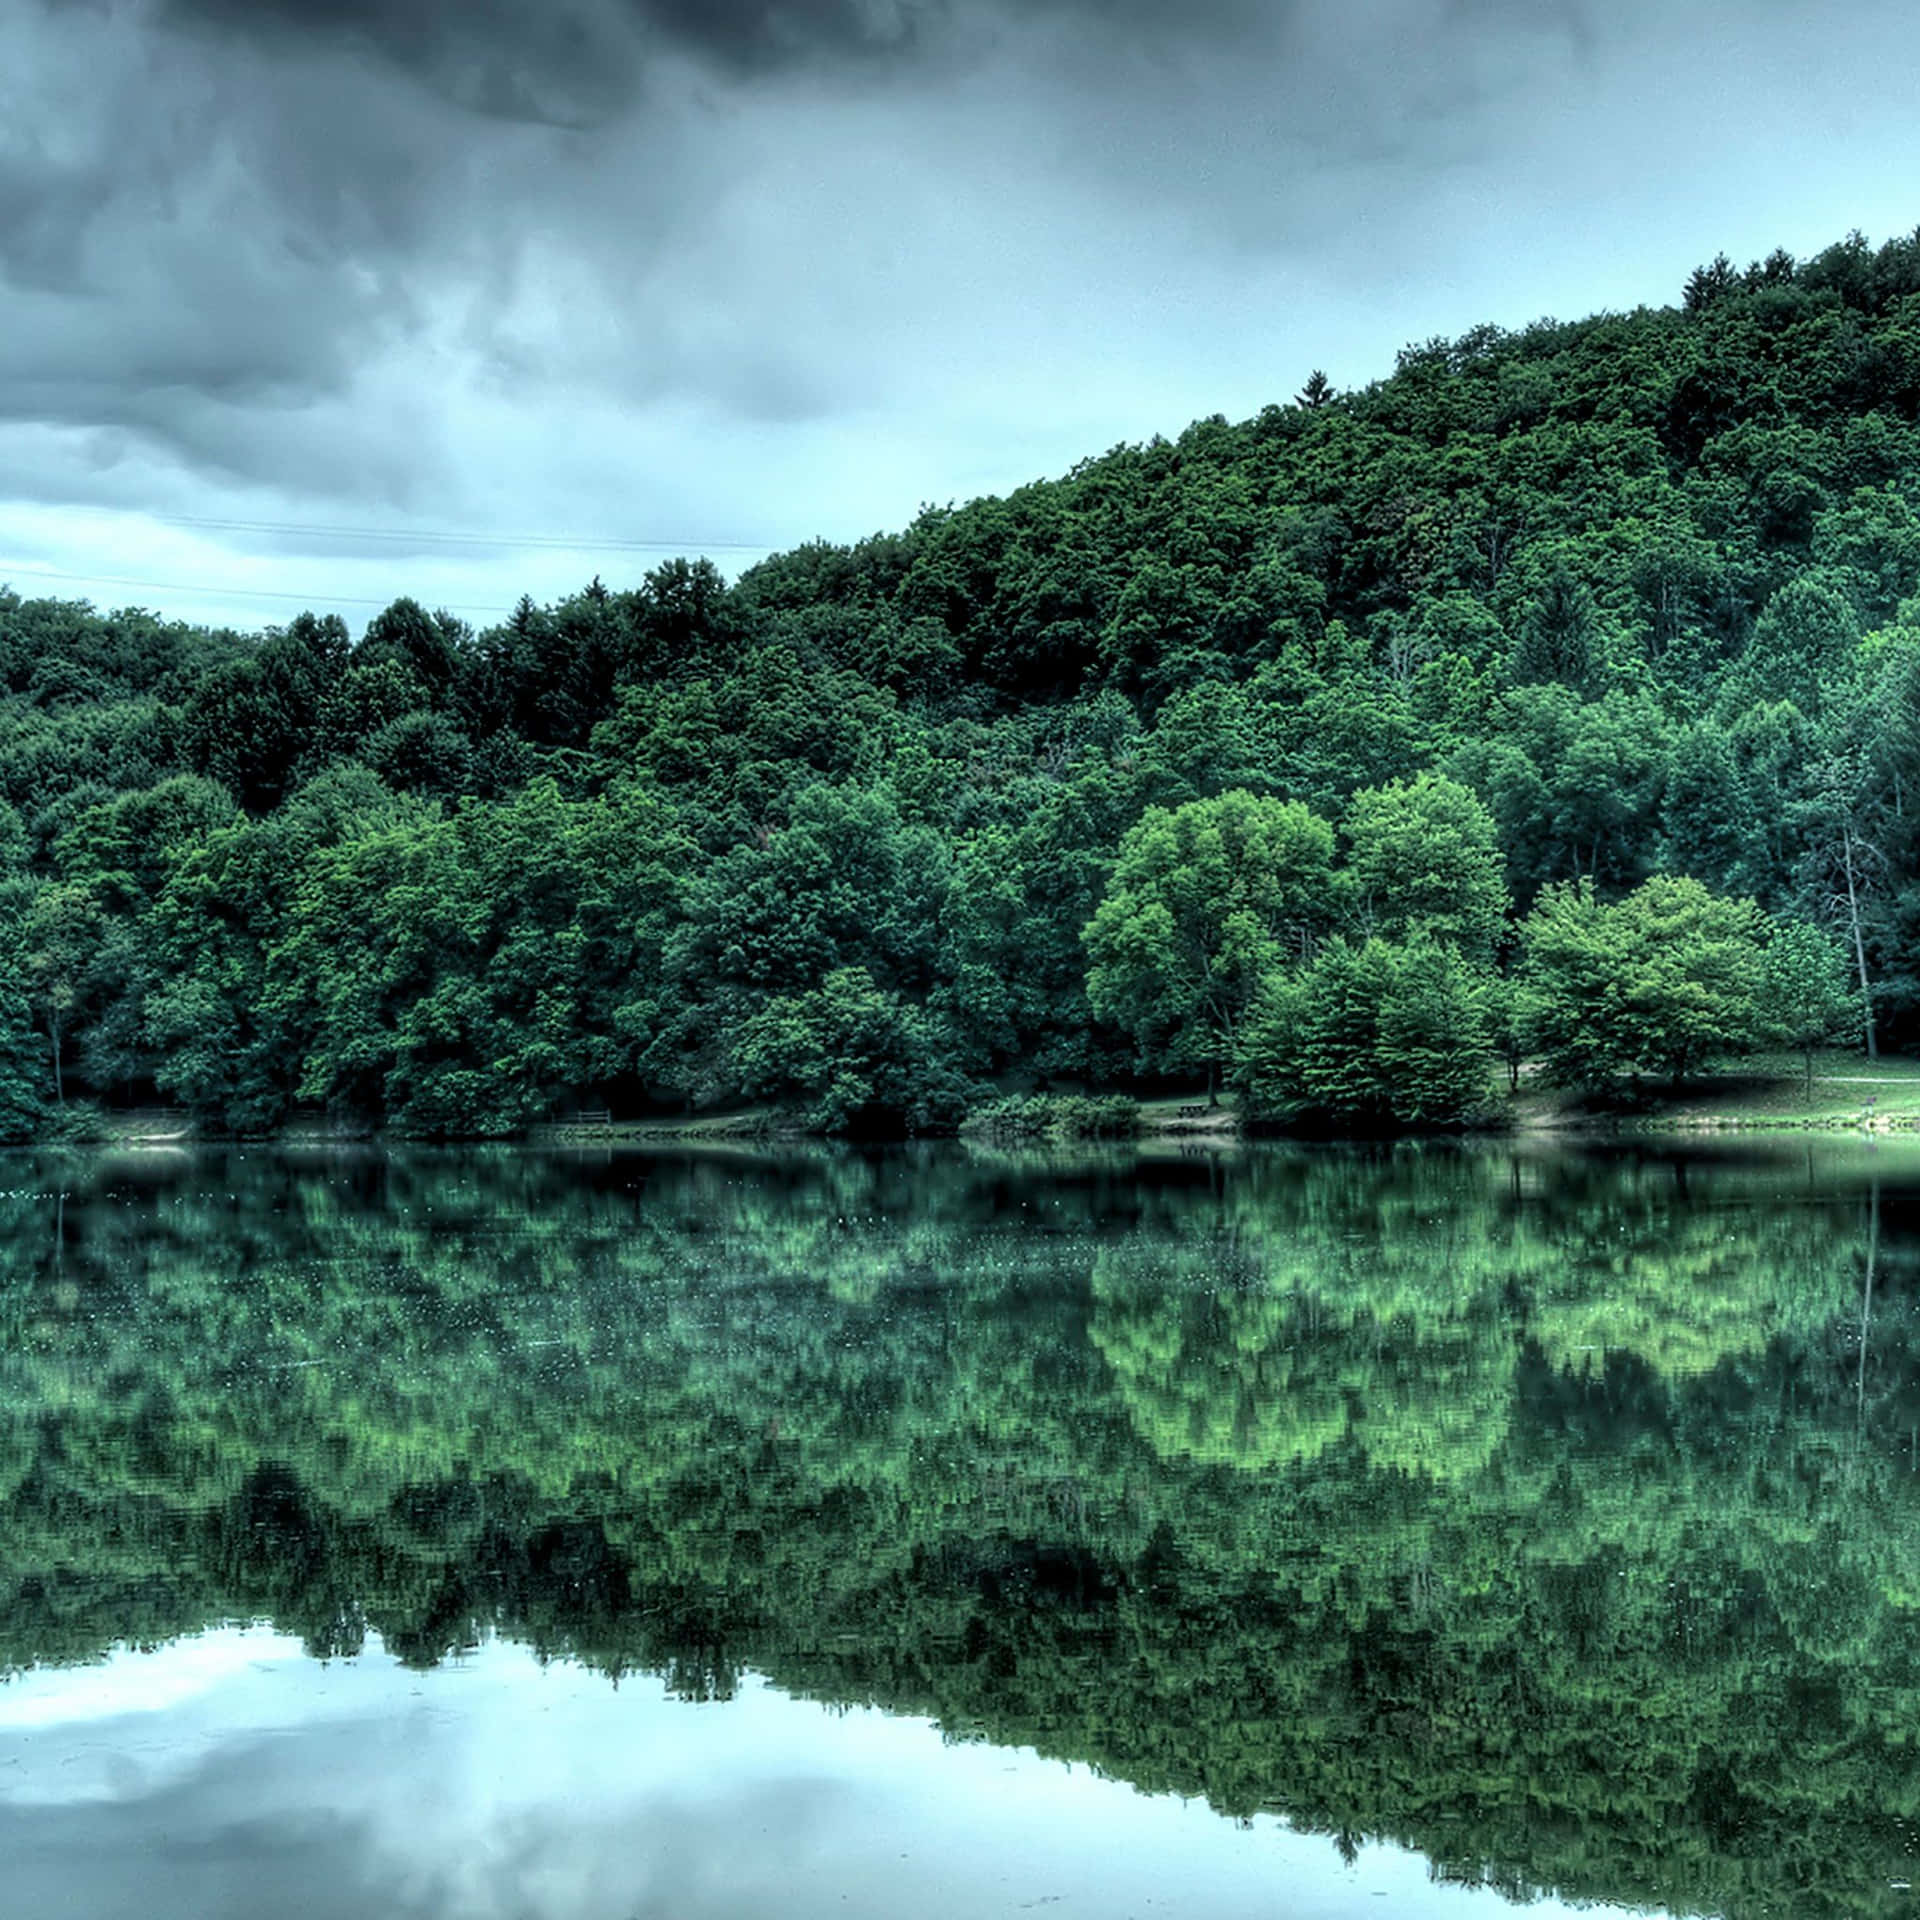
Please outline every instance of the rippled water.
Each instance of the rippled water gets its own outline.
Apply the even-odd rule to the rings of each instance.
[[[943,1154],[798,1159],[234,1153],[0,1162],[0,1720],[0,1850],[10,1912],[89,1915],[639,1916],[1498,1913],[1513,1899],[1728,1914],[1909,1914],[1920,1799],[1920,1158],[1836,1147],[1713,1159],[1417,1149],[1074,1164]]]

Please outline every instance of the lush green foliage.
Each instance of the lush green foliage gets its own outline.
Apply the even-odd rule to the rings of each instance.
[[[1459,953],[1429,938],[1401,944],[1375,937],[1358,946],[1339,939],[1327,945],[1309,965],[1270,987],[1239,1053],[1240,1084],[1250,1118],[1269,1121],[1319,1120],[1339,1127],[1453,1126],[1485,1109],[1494,1055],[1487,1002],[1492,982]]]
[[[438,1134],[499,1132],[582,1103],[636,1113],[775,1099],[821,1127],[936,1128],[987,1095],[1193,1082],[1230,1064],[1255,1006],[1280,1007],[1325,940],[1439,943],[1476,971],[1505,1053],[1538,997],[1557,1068],[1601,1081],[1674,1070],[1778,1022],[1776,1003],[1580,1040],[1602,1004],[1569,1014],[1565,942],[1535,994],[1511,913],[1566,920],[1581,882],[1609,909],[1651,879],[1683,879],[1839,941],[1863,1039],[1906,1048],[1920,1034],[1920,242],[1853,239],[1807,261],[1702,269],[1677,307],[1413,346],[1389,379],[1115,451],[1005,497],[925,511],[903,533],[780,554],[729,585],[706,563],[673,562],[628,591],[588,590],[479,634],[403,599],[353,643],[339,621],[306,616],[256,638],[0,594],[0,1127],[16,1135],[68,1100],[167,1100],[230,1129],[270,1127],[301,1106]],[[1744,967],[1684,993],[1747,991]],[[1323,1121],[1362,1109],[1316,1093]]]
[[[1263,983],[1292,958],[1310,952],[1313,938],[1333,920],[1333,830],[1302,805],[1234,792],[1174,809],[1152,809],[1123,839],[1107,890],[1083,937],[1089,953],[1088,995],[1095,1013],[1134,1034],[1143,1055],[1173,1069],[1216,1068],[1230,1060],[1240,1020]]]
[[[1441,775],[1426,773],[1413,780],[1357,793],[1343,820],[1350,846],[1347,872],[1366,925],[1394,938],[1425,937],[1454,946],[1482,961],[1490,958],[1504,927],[1509,904],[1496,823],[1471,790]]]
[[[1251,1154],[1238,1166],[826,1155],[795,1161],[237,1155],[14,1163],[0,1182],[0,1667],[85,1659],[233,1618],[267,1618],[336,1657],[376,1632],[404,1659],[430,1664],[496,1630],[614,1674],[646,1668],[696,1697],[724,1697],[745,1668],[805,1694],[935,1716],[957,1736],[1028,1745],[1240,1816],[1268,1808],[1335,1838],[1390,1837],[1426,1850],[1444,1875],[1670,1912],[1890,1915],[1906,1911],[1920,1770],[1920,1478],[1913,1473],[1920,1329],[1915,1203],[1895,1164],[1662,1163],[1406,1149]]]
[[[1750,901],[1720,899],[1692,878],[1651,878],[1618,902],[1602,902],[1589,879],[1546,888],[1522,927],[1532,999],[1533,1036],[1549,1072],[1572,1085],[1606,1088],[1646,1077],[1681,1079],[1715,1053],[1738,1052],[1761,1042],[1765,969],[1759,914]]]
[[[1772,1038],[1802,1053],[1811,1092],[1813,1052],[1860,1022],[1859,1001],[1849,984],[1844,952],[1830,936],[1806,922],[1790,921],[1775,926],[1764,950],[1761,1001],[1762,1023]]]

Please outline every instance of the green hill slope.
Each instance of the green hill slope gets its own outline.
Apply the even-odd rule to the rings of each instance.
[[[822,1128],[949,1126],[989,1082],[1114,1086],[1240,1072],[1274,1113],[1404,1125],[1407,1061],[1452,1049],[1434,1088],[1467,1086],[1499,1050],[1542,1050],[1564,1075],[1624,1086],[1738,1042],[1858,1033],[1863,970],[1879,1041],[1898,1049],[1920,1033],[1916,794],[1920,774],[1920,239],[1873,248],[1855,237],[1810,260],[1702,268],[1677,307],[1425,343],[1364,392],[1308,383],[1299,401],[1108,454],[1003,498],[924,512],[903,533],[778,555],[730,585],[706,563],[673,562],[628,592],[594,587],[482,634],[402,600],[353,644],[339,622],[305,616],[262,637],[207,634],[136,614],[0,598],[0,1130],[31,1131],[64,1099],[167,1100],[220,1127],[271,1127],[302,1105],[431,1133],[498,1133],[582,1103],[633,1113],[775,1099]],[[1665,981],[1633,941],[1674,904],[1605,913],[1656,875],[1758,903],[1716,1013],[1683,1033],[1706,960]],[[1779,924],[1802,921],[1841,943],[1784,1002],[1826,1007],[1811,1036],[1765,1004],[1759,958]],[[1547,977],[1523,916],[1578,882],[1600,979]],[[1288,805],[1327,825],[1326,855],[1270,886],[1276,824]],[[1573,1060],[1569,1036],[1610,993],[1647,1017]],[[1084,943],[1119,866],[1134,904]],[[1336,1086],[1308,1058],[1371,1061],[1366,1086]],[[1353,800],[1429,773],[1423,799]],[[1487,914],[1486,846],[1504,892]]]

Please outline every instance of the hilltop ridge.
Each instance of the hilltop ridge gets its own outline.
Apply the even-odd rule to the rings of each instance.
[[[1702,1046],[1764,1025],[1758,958],[1781,925],[1813,928],[1824,993],[1865,970],[1878,1042],[1899,1049],[1917,1037],[1920,910],[1920,237],[1873,247],[1855,235],[1811,259],[1703,266],[1675,306],[1421,343],[1361,391],[1308,379],[1294,401],[1091,458],[1060,478],[919,516],[901,532],[781,553],[729,583],[707,561],[672,561],[629,590],[590,587],[481,633],[401,599],[355,641],[328,616],[247,637],[6,593],[0,617],[0,1117],[24,1135],[72,1100],[173,1102],[214,1128],[273,1128],[304,1106],[429,1134],[507,1133],[586,1103],[636,1115],[766,1099],[826,1129],[945,1128],[995,1087],[1151,1088],[1247,1071],[1244,1029],[1317,954],[1440,944],[1463,962],[1452,1007],[1405,1013],[1483,1073],[1500,1050],[1553,1051],[1524,985],[1541,896],[1586,885],[1595,941],[1627,937],[1605,911],[1656,879],[1757,906],[1739,928],[1742,1006]],[[1235,850],[1291,806],[1325,827],[1289,897],[1247,895]],[[1392,957],[1379,954],[1321,992],[1349,1049],[1377,1046]],[[1147,920],[1191,879],[1230,795],[1249,797],[1207,895],[1157,948]],[[1333,1113],[1297,1060],[1267,1086],[1277,1110]],[[1118,875],[1140,908],[1086,942]],[[1634,1040],[1604,1071],[1639,1078],[1664,1045]],[[1433,834],[1455,862],[1433,898]],[[1424,776],[1423,799],[1364,802]],[[1179,824],[1169,867],[1147,827]]]

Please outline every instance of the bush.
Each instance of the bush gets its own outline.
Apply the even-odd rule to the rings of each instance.
[[[1373,938],[1360,945],[1336,939],[1304,971],[1273,982],[1242,1038],[1236,1072],[1247,1117],[1256,1122],[1366,1129],[1457,1126],[1470,1119],[1486,1100],[1493,1061],[1485,974],[1451,949],[1422,939],[1405,945]]]
[[[1547,887],[1522,928],[1534,1036],[1548,1075],[1558,1083],[1592,1092],[1610,1092],[1644,1080],[1682,1081],[1713,1057],[1750,1051],[1764,1035],[1764,920],[1752,900],[1719,897],[1691,878],[1656,875],[1617,903],[1602,901],[1590,880]]]

